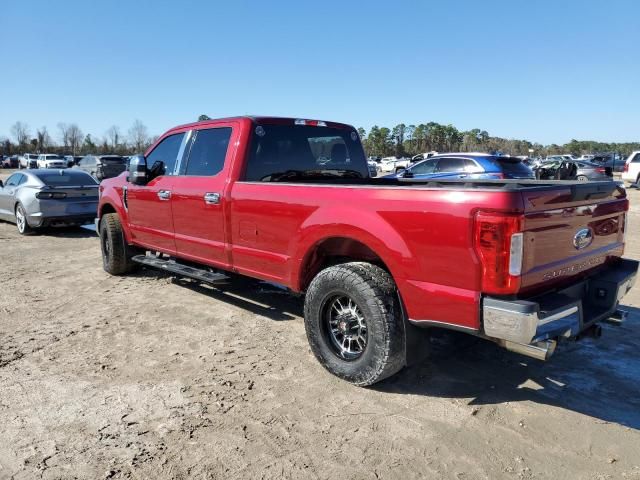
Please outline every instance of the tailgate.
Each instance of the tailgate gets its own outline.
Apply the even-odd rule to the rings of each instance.
[[[566,283],[570,278],[595,268],[612,259],[622,256],[624,245],[624,231],[625,217],[628,204],[624,188],[615,182],[590,182],[586,183],[560,184],[545,190],[522,192],[525,212],[524,229],[524,246],[521,285],[521,290],[530,290],[553,284]]]

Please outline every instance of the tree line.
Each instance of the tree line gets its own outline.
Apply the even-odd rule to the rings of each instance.
[[[640,142],[618,143],[608,143],[592,141],[581,141],[573,139],[564,145],[544,145],[526,140],[502,138],[490,135],[487,131],[476,128],[468,131],[461,131],[451,124],[445,125],[434,122],[424,124],[414,125],[399,124],[392,128],[374,126],[367,132],[363,127],[358,130],[368,156],[395,156],[399,157],[410,156],[431,151],[444,152],[469,152],[476,151],[512,155],[543,156],[565,153],[577,155],[596,153],[613,152],[625,155],[640,149]]]
[[[89,133],[85,134],[76,123],[58,123],[56,138],[52,137],[46,126],[32,130],[28,124],[22,121],[18,121],[12,125],[10,130],[11,138],[0,137],[0,154],[7,155],[29,153],[57,153],[65,155],[108,154],[130,155],[143,152],[155,141],[156,137],[150,135],[146,126],[139,120],[135,120],[125,135],[117,125],[110,126],[102,137],[93,136]]]
[[[373,126],[368,132],[363,128],[358,128],[367,156],[410,156],[430,151],[446,152],[463,151],[499,152],[504,154],[515,155],[543,156],[565,153],[577,155],[601,152],[616,152],[622,155],[627,155],[633,151],[640,150],[640,142],[612,143],[573,140],[563,145],[544,145],[526,140],[508,139],[490,135],[487,131],[476,128],[468,131],[461,131],[451,124],[443,125],[436,122],[429,122],[425,124],[413,125],[399,124],[392,128]],[[102,137],[85,134],[76,123],[58,123],[56,140],[44,126],[33,131],[26,122],[18,121],[10,128],[11,138],[0,137],[0,154],[8,155],[19,153],[53,153],[77,155],[96,154],[109,154],[130,155],[142,152],[158,138],[150,135],[146,126],[139,120],[135,120],[125,134],[117,125],[110,126]],[[202,114],[198,120],[205,120],[210,118]]]

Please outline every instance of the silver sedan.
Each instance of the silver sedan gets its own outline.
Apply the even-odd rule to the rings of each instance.
[[[19,233],[25,235],[33,232],[39,228],[54,226],[68,226],[92,223],[97,214],[98,194],[98,184],[89,174],[76,170],[39,169],[13,173],[4,183],[0,180],[0,220],[16,223]]]

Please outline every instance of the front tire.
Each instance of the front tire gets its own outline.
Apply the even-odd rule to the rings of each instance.
[[[588,182],[589,180],[587,176],[581,175],[577,177],[577,180],[580,182]]]
[[[25,210],[22,204],[18,203],[15,210],[16,225],[18,232],[22,235],[30,235],[34,233],[35,229],[30,226],[28,222],[28,218]]]
[[[404,321],[395,285],[390,275],[384,269],[368,263],[355,262],[332,266],[320,272],[312,281],[307,291],[304,309],[305,330],[312,351],[322,366],[332,374],[355,385],[366,386],[376,383],[396,373],[403,368],[405,362]]]
[[[131,259],[131,255],[127,246],[119,216],[115,213],[104,214],[100,222],[100,239],[103,263],[103,267],[106,272],[112,275],[123,275],[133,270],[136,265]]]

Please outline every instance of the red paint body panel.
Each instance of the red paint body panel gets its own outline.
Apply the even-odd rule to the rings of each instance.
[[[527,292],[567,280],[561,268],[588,258],[608,258],[621,255],[623,247],[622,225],[627,202],[622,190],[607,199],[571,202],[562,186],[543,191],[529,192],[518,189],[474,189],[392,185],[342,185],[247,182],[241,181],[254,119],[233,118],[185,125],[169,131],[162,137],[182,131],[231,125],[233,131],[223,171],[212,177],[160,177],[144,187],[134,187],[126,182],[126,174],[103,182],[99,211],[106,205],[112,206],[123,219],[126,238],[131,243],[158,250],[183,258],[280,283],[298,292],[305,289],[312,254],[317,246],[330,239],[348,239],[364,245],[386,265],[397,284],[409,318],[413,320],[437,322],[476,330],[480,328],[481,268],[474,246],[474,220],[477,210],[524,215],[525,246],[521,290]],[[594,230],[595,240],[588,249],[579,252],[570,245],[576,229],[586,224]],[[173,196],[168,205],[157,205],[152,198],[158,188],[173,189]],[[222,200],[218,205],[205,205],[201,197],[207,192],[219,192]],[[129,190],[129,210],[122,207],[122,189],[126,185]],[[272,123],[293,122],[289,119],[262,119]],[[352,128],[341,124],[329,124],[341,128]],[[547,278],[555,272],[559,278]]]

